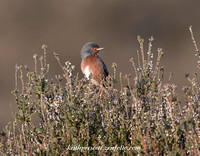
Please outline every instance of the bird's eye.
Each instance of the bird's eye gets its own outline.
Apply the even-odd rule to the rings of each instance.
[[[93,51],[96,49],[93,47],[90,49]]]

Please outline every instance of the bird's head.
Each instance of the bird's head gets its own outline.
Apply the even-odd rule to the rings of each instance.
[[[103,49],[104,48],[100,48],[98,44],[94,42],[90,42],[86,43],[82,48],[81,53],[82,60],[83,59],[95,53],[97,53]]]

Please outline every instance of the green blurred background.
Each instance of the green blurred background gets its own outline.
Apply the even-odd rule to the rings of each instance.
[[[0,80],[0,131],[12,119],[11,112],[16,107],[10,108],[10,103],[14,104],[14,96],[10,93],[14,88],[14,68],[16,63],[19,65],[27,65],[33,69],[33,60],[32,56],[36,53],[42,55],[41,44],[48,44],[48,61],[50,64],[50,71],[51,77],[56,74],[63,74],[57,62],[53,55],[54,51],[60,54],[62,64],[67,60],[76,66],[76,72],[79,72],[80,78],[83,77],[80,68],[81,57],[80,56],[80,50],[84,44],[89,41],[94,41],[104,48],[101,55],[112,75],[112,62],[118,63],[118,71],[122,71],[122,74],[133,73],[132,67],[128,61],[132,56],[135,61],[137,56],[136,52],[139,48],[136,37],[139,35],[146,40],[145,47],[147,52],[147,42],[150,36],[154,36],[153,51],[156,57],[157,48],[163,48],[165,54],[161,64],[165,66],[165,76],[167,80],[171,71],[174,75],[171,82],[178,85],[178,92],[181,100],[183,100],[181,87],[189,83],[184,77],[186,73],[200,72],[196,67],[197,63],[197,59],[194,55],[194,49],[188,28],[192,24],[195,36],[200,45],[200,0],[168,0],[166,1],[156,0],[101,0],[11,0],[0,0],[0,69],[1,73]]]

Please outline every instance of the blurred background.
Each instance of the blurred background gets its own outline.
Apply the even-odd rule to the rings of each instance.
[[[56,74],[63,74],[57,62],[53,55],[54,51],[59,53],[62,63],[68,60],[76,66],[76,71],[82,79],[83,75],[80,69],[81,56],[80,58],[80,51],[82,47],[86,42],[91,41],[97,42],[104,49],[100,55],[106,64],[111,74],[113,73],[111,65],[115,61],[118,65],[118,70],[125,74],[133,73],[132,67],[128,60],[132,57],[137,61],[137,56],[136,52],[139,47],[137,40],[138,35],[145,39],[145,51],[147,51],[148,40],[152,35],[155,39],[152,52],[157,56],[157,48],[163,48],[165,53],[162,62],[165,67],[165,78],[168,78],[171,71],[174,75],[171,82],[178,85],[178,94],[182,99],[182,86],[189,85],[184,75],[188,73],[192,74],[199,71],[196,66],[198,61],[194,54],[195,54],[188,27],[192,24],[195,37],[200,46],[200,0],[169,0],[165,1],[155,0],[148,1],[144,0],[114,0],[110,1],[106,0],[97,1],[91,0],[28,0],[1,0],[0,3],[0,84],[0,131],[12,118],[11,113],[13,109],[10,104],[14,105],[14,96],[10,93],[14,88],[14,78],[15,64],[22,65],[27,65],[33,69],[33,55],[37,53],[38,55],[42,55],[41,45],[44,44],[48,45],[48,54],[47,58],[50,65],[50,69],[51,77]]]

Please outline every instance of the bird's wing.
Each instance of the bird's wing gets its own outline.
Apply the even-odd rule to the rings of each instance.
[[[105,74],[105,77],[109,75],[109,73],[105,64],[102,59],[98,56],[97,56],[100,61],[101,61],[103,65],[103,69]]]

